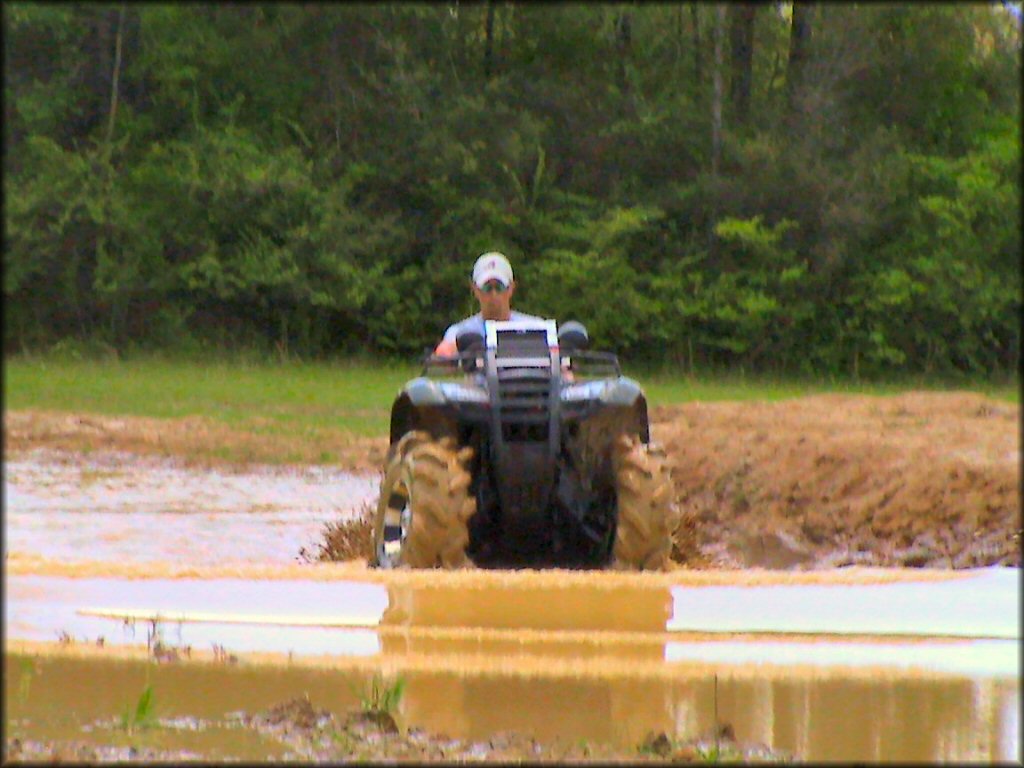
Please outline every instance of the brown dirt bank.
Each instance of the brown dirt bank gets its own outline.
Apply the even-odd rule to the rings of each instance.
[[[698,403],[652,409],[652,434],[666,447],[681,505],[694,526],[701,559],[716,567],[817,568],[855,564],[895,567],[963,568],[999,564],[1020,566],[1020,406],[999,402],[971,393],[910,393],[891,397],[823,395],[782,402]]]
[[[963,568],[998,564],[1021,565],[1020,407],[967,392],[911,393],[894,396],[822,395],[775,402],[692,403],[651,409],[652,437],[665,446],[684,518],[675,557],[688,568],[818,569],[854,565],[893,567]],[[232,468],[221,447],[229,445],[249,462],[274,461],[283,451],[317,464],[325,445],[303,446],[302,437],[263,436],[196,418],[169,420],[27,411],[5,412],[5,455],[43,446],[68,450],[118,450],[179,457],[188,463]],[[379,471],[387,439],[354,439],[340,431],[329,447],[343,467],[355,471]]]

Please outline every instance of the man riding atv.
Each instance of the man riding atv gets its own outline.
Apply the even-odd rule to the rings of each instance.
[[[480,256],[474,265],[470,287],[480,306],[480,312],[448,327],[441,342],[437,346],[434,352],[435,356],[448,356],[455,355],[457,351],[456,340],[459,334],[466,331],[474,331],[484,337],[484,321],[533,320],[538,322],[541,318],[511,310],[511,300],[516,288],[511,265],[503,254],[496,252],[488,252]]]
[[[637,382],[621,375],[617,358],[609,353],[589,352],[587,332],[577,321],[563,324],[510,310],[515,286],[511,265],[501,253],[482,254],[474,266],[471,287],[482,311],[450,326],[425,365],[424,375],[407,383],[392,407],[389,453],[374,523],[374,563],[382,567],[435,567],[547,565],[631,569],[667,568],[678,517],[663,454],[650,445],[646,400]]]

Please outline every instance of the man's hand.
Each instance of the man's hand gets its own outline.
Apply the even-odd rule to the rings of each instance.
[[[457,344],[453,341],[442,340],[435,349],[433,354],[436,356],[453,356],[457,354]]]

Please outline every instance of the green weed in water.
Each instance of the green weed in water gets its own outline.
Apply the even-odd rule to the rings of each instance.
[[[19,700],[23,705],[27,700],[31,687],[32,678],[37,673],[37,669],[34,660],[30,658],[22,658],[19,664],[20,669],[19,684]]]
[[[400,676],[391,681],[375,673],[371,679],[369,687],[361,697],[361,705],[364,712],[373,713],[383,713],[394,716],[397,711],[404,693],[406,682],[404,678]]]
[[[121,727],[129,734],[155,726],[156,719],[154,710],[155,706],[152,684],[147,684],[143,690],[133,710],[129,704],[121,716]]]
[[[697,755],[700,762],[717,764],[724,762],[738,762],[742,760],[742,755],[736,750],[730,747],[717,744],[707,748],[697,748]]]

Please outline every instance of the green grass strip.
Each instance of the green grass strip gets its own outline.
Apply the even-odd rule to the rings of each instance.
[[[119,360],[92,360],[13,356],[4,360],[5,408],[13,410],[27,409],[164,418],[201,416],[233,426],[259,425],[260,432],[303,435],[330,425],[360,436],[386,435],[392,400],[406,381],[420,373],[418,364],[313,362],[272,363],[264,362],[171,360],[159,357]],[[890,384],[774,379],[766,377],[711,376],[700,377],[631,371],[627,363],[623,369],[643,384],[651,405],[704,401],[780,400],[828,392],[885,395],[914,390],[973,390],[1001,400],[1019,403],[1019,389],[1012,383],[945,384],[921,379]]]

